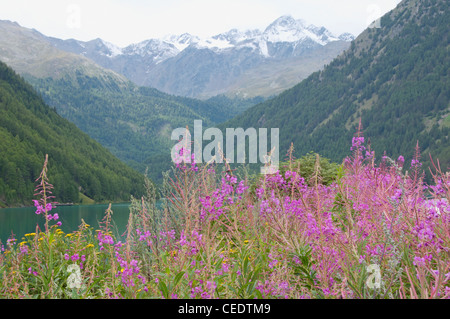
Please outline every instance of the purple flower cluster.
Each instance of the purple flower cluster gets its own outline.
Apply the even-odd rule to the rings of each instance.
[[[97,238],[99,242],[100,250],[103,250],[104,248],[104,244],[113,245],[114,243],[114,242],[113,238],[109,235],[103,234],[103,233],[99,231],[97,235]]]
[[[55,215],[48,214],[53,208],[56,208],[51,204],[53,203],[47,203],[45,206],[40,204],[38,200],[33,200],[34,206],[36,207],[36,211],[35,213],[39,215],[43,213],[47,212],[47,216],[47,220],[55,220],[55,221],[59,219],[59,217],[58,213],[53,214]],[[59,220],[56,225],[61,226],[62,224]]]
[[[258,282],[258,283],[255,287],[262,295],[262,297],[266,299],[269,298],[279,298],[288,299],[291,288],[289,285],[289,283],[284,281],[282,283],[270,280],[266,280],[263,282]]]
[[[136,229],[136,233],[139,235],[139,239],[137,239],[141,242],[145,241],[147,244],[147,246],[149,246],[153,243],[151,239],[150,240],[151,235],[150,231],[146,231],[142,232],[140,229]]]
[[[189,287],[191,288],[190,297],[190,298],[195,299],[195,298],[208,299],[213,299],[217,285],[214,281],[208,281],[204,282],[203,280],[199,280],[198,283],[199,285],[194,286],[194,282],[192,281],[189,282]]]
[[[364,141],[364,137],[360,136],[362,137],[353,137],[352,140],[352,145],[351,149],[352,151],[357,150],[361,150],[361,151],[365,150]]]
[[[191,153],[190,149],[184,147],[180,147],[180,145],[176,145],[175,148],[175,157],[173,160],[177,168],[184,171],[189,170],[194,172],[198,172],[198,168],[195,161],[195,154]],[[186,164],[191,164],[189,165]]]
[[[215,220],[219,219],[221,215],[225,214],[228,208],[228,205],[233,205],[236,199],[233,197],[237,194],[237,199],[240,200],[242,199],[242,195],[248,188],[242,181],[237,185],[237,178],[228,174],[221,180],[221,188],[214,191],[211,196],[201,196],[199,199],[202,205],[200,215],[202,220]]]
[[[80,263],[80,268],[83,269],[83,262],[87,261],[86,260],[86,256],[85,255],[81,255],[81,257],[78,253],[74,254],[71,257],[68,253],[64,254],[64,259],[67,260],[71,260],[73,262],[77,262],[78,260],[82,261]]]
[[[53,207],[51,203],[47,203],[44,208],[43,205],[40,204],[38,200],[33,200],[34,206],[36,207],[36,211],[35,213],[39,215],[40,214],[46,212],[44,211],[49,212],[51,211]]]
[[[121,281],[124,286],[129,288],[135,286],[136,282],[135,283],[136,277],[144,287],[144,291],[148,292],[148,288],[145,285],[147,281],[145,277],[140,274],[140,268],[136,259],[131,259],[131,261],[127,261],[127,259],[123,257],[120,251],[123,245],[121,240],[114,245],[114,251],[115,257],[118,262],[120,266],[120,271],[119,269],[115,277],[120,277]]]
[[[186,247],[187,251],[187,255],[190,256],[196,255],[200,250],[200,249],[204,244],[202,240],[202,234],[200,234],[195,230],[194,229],[188,239],[184,233],[183,231],[180,236],[180,240],[176,243],[179,245],[180,249],[183,249],[183,247]]]
[[[29,249],[27,245],[20,245],[19,250],[20,248],[20,253],[26,255],[29,253]]]

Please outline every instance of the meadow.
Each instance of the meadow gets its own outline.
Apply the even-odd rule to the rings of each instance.
[[[253,178],[246,173],[228,168],[220,170],[216,166],[178,163],[171,174],[165,174],[165,186],[158,194],[152,183],[147,180],[145,197],[132,199],[127,230],[123,237],[113,236],[112,209],[107,210],[99,227],[94,227],[82,221],[77,231],[64,234],[52,200],[52,186],[47,178],[47,159],[37,184],[35,209],[45,220],[45,227],[20,238],[11,238],[1,246],[0,263],[0,298],[26,298],[96,298],[143,299],[147,298],[220,299],[286,298],[293,299],[409,299],[450,298],[450,173],[441,171],[438,161],[433,162],[433,185],[425,184],[418,145],[412,163],[406,163],[402,156],[394,160],[385,156],[376,161],[374,152],[365,146],[364,138],[359,131],[352,140],[351,153],[336,169],[330,182],[326,180],[318,156],[311,172],[306,178],[299,164],[292,156],[277,173]],[[158,196],[165,200],[163,207],[155,207]]]

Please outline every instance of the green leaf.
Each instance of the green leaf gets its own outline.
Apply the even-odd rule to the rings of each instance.
[[[163,280],[160,279],[159,282],[159,288],[165,298],[168,299],[169,297],[169,292],[167,287]]]
[[[178,284],[182,278],[185,273],[184,271],[183,271],[179,273],[175,276],[173,288],[175,288]]]

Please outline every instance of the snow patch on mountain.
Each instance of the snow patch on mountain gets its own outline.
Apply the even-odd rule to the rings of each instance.
[[[112,58],[116,56],[120,55],[123,53],[122,49],[115,45],[109,42],[102,40],[104,46],[108,49],[109,53],[109,54],[106,55],[111,58]],[[79,45],[83,46],[82,44]]]
[[[60,43],[61,41],[54,42],[56,46],[64,44],[78,53],[91,56],[100,55],[112,59],[122,56],[133,56],[154,64],[158,64],[181,53],[189,47],[200,49],[207,49],[219,54],[233,50],[249,49],[253,52],[261,55],[265,58],[280,57],[287,52],[295,52],[296,48],[302,46],[309,48],[319,45],[323,46],[334,41],[352,41],[355,37],[347,32],[337,37],[324,27],[318,27],[299,19],[295,19],[288,14],[275,20],[264,30],[253,29],[244,31],[235,29],[207,38],[202,38],[186,33],[179,35],[170,35],[157,39],[150,39],[121,48],[101,39],[96,39],[88,42],[74,41],[77,43]],[[291,45],[291,51],[282,48]]]
[[[247,48],[257,51],[266,58],[270,57],[268,47],[268,43],[292,43],[294,47],[304,42],[310,45],[316,43],[323,46],[334,41],[352,41],[355,37],[348,32],[338,37],[334,35],[324,27],[318,27],[311,24],[307,24],[304,20],[296,19],[289,15],[279,17],[263,31],[257,30],[251,30],[241,31],[237,29],[232,29],[227,32],[207,38],[202,38],[186,33],[179,35],[168,35],[160,39],[155,39],[147,40],[137,44],[132,44],[124,49],[120,49],[116,47],[111,50],[111,56],[115,56],[122,53],[129,55],[154,56],[154,63],[159,63],[168,58],[175,56],[190,46],[209,49],[216,52],[220,52],[224,50]]]

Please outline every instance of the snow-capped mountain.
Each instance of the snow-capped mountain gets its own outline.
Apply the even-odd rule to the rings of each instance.
[[[266,57],[276,57],[267,52],[265,48],[272,43],[289,43],[297,46],[303,43],[305,46],[324,45],[334,41],[350,41],[354,39],[352,35],[347,33],[337,37],[324,27],[318,27],[308,24],[302,20],[296,20],[290,16],[282,16],[269,25],[264,31],[254,30],[240,31],[236,29],[207,38],[200,38],[197,36],[186,33],[181,35],[169,35],[160,39],[147,40],[140,43],[131,45],[122,50],[123,54],[131,55],[150,56],[155,57],[155,62],[160,63],[165,59],[173,57],[190,46],[200,49],[208,49],[218,52],[229,49],[252,48],[260,54]],[[108,55],[115,56],[118,49],[113,47]],[[154,54],[158,52],[161,54]]]
[[[319,27],[309,24],[302,20],[297,20],[290,16],[282,16],[269,25],[265,30],[244,30],[232,29],[226,32],[207,38],[203,38],[187,33],[179,35],[169,35],[159,39],[150,39],[121,48],[100,39],[84,42],[73,40],[61,40],[53,38],[49,38],[52,44],[61,49],[83,55],[93,60],[104,67],[110,68],[140,85],[150,86],[172,94],[198,97],[224,92],[238,78],[249,70],[268,62],[272,63],[288,59],[298,59],[303,56],[315,54],[326,63],[343,51],[355,37],[347,32],[339,36],[334,35],[324,27]],[[327,53],[327,58],[323,57],[322,51]],[[288,87],[296,83],[288,82]],[[330,57],[330,47],[333,52]]]

